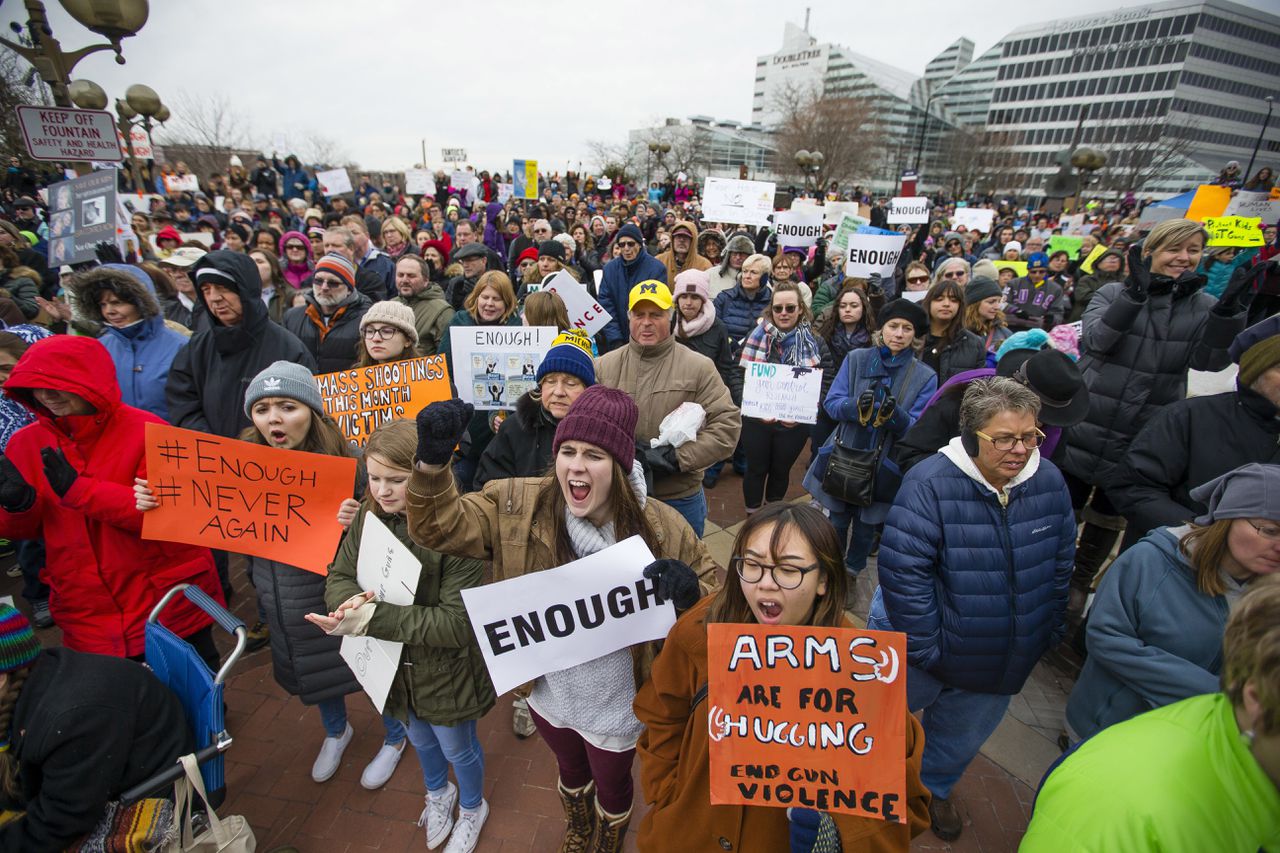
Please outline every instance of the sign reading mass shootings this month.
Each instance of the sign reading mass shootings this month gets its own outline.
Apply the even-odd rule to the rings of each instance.
[[[356,446],[363,447],[374,430],[383,424],[396,420],[415,417],[430,402],[448,399],[452,396],[445,355],[436,355],[349,369],[317,376],[316,380],[321,393],[325,412],[334,418],[344,435]]]
[[[146,476],[159,506],[143,514],[142,536],[146,539],[180,542],[277,560],[324,576],[343,532],[336,515],[342,501],[354,495],[356,459],[274,448],[156,423],[147,423],[145,429]]]
[[[906,783],[906,671],[905,634],[840,628],[717,623],[707,625],[708,694],[706,702],[709,742],[710,802],[716,804],[809,808],[901,823],[907,822]]]

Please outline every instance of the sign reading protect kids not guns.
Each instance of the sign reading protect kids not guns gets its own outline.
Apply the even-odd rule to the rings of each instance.
[[[324,576],[343,531],[336,518],[340,503],[353,495],[356,471],[355,459],[280,449],[149,422],[144,430],[148,482],[159,506],[143,514],[142,538],[186,543],[277,560]]]
[[[333,417],[345,436],[355,445],[363,447],[375,429],[385,423],[400,419],[413,418],[430,402],[448,399],[452,396],[445,355],[439,354],[431,356],[386,363],[325,374],[316,377],[326,413]]]
[[[809,808],[903,823],[907,822],[905,729],[907,725],[905,636],[899,633],[830,628],[713,623],[708,625],[708,721],[711,803],[718,804]]]

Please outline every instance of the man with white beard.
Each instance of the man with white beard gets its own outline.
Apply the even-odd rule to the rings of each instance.
[[[311,281],[311,292],[305,295],[306,304],[289,309],[284,316],[283,325],[300,339],[318,363],[317,373],[326,373],[350,368],[356,359],[357,345],[360,341],[360,321],[372,302],[355,287],[356,269],[350,260],[341,254],[330,252],[317,261]]]

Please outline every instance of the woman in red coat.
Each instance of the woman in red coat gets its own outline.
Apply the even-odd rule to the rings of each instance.
[[[123,404],[112,360],[103,345],[91,338],[56,335],[32,344],[13,369],[3,391],[32,411],[37,421],[16,432],[0,460],[0,536],[12,539],[44,539],[47,544],[46,567],[41,577],[51,588],[50,611],[64,634],[64,646],[77,651],[140,658],[144,652],[144,621],[167,589],[181,582],[196,584],[221,603],[224,599],[210,552],[203,547],[141,539],[142,514],[135,508],[134,477],[145,477],[144,428],[147,422],[164,422],[154,414]],[[163,624],[189,641],[215,669],[219,657],[211,639],[211,619],[181,598],[164,611]]]

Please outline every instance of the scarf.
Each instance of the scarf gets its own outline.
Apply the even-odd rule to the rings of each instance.
[[[598,528],[587,519],[574,516],[567,506],[564,510],[566,526],[574,552],[580,558],[596,553],[617,543],[613,520]],[[642,465],[638,459],[633,462],[629,482],[642,508],[645,506],[647,493]]]
[[[821,362],[821,351],[808,323],[803,322],[790,332],[784,333],[770,322],[762,322],[752,330],[744,343],[740,363],[743,367],[753,362],[769,362],[801,367],[818,367]]]
[[[683,340],[699,336],[709,330],[715,321],[716,315],[715,307],[711,301],[703,299],[701,311],[692,321],[687,320],[677,311],[676,337]]]

